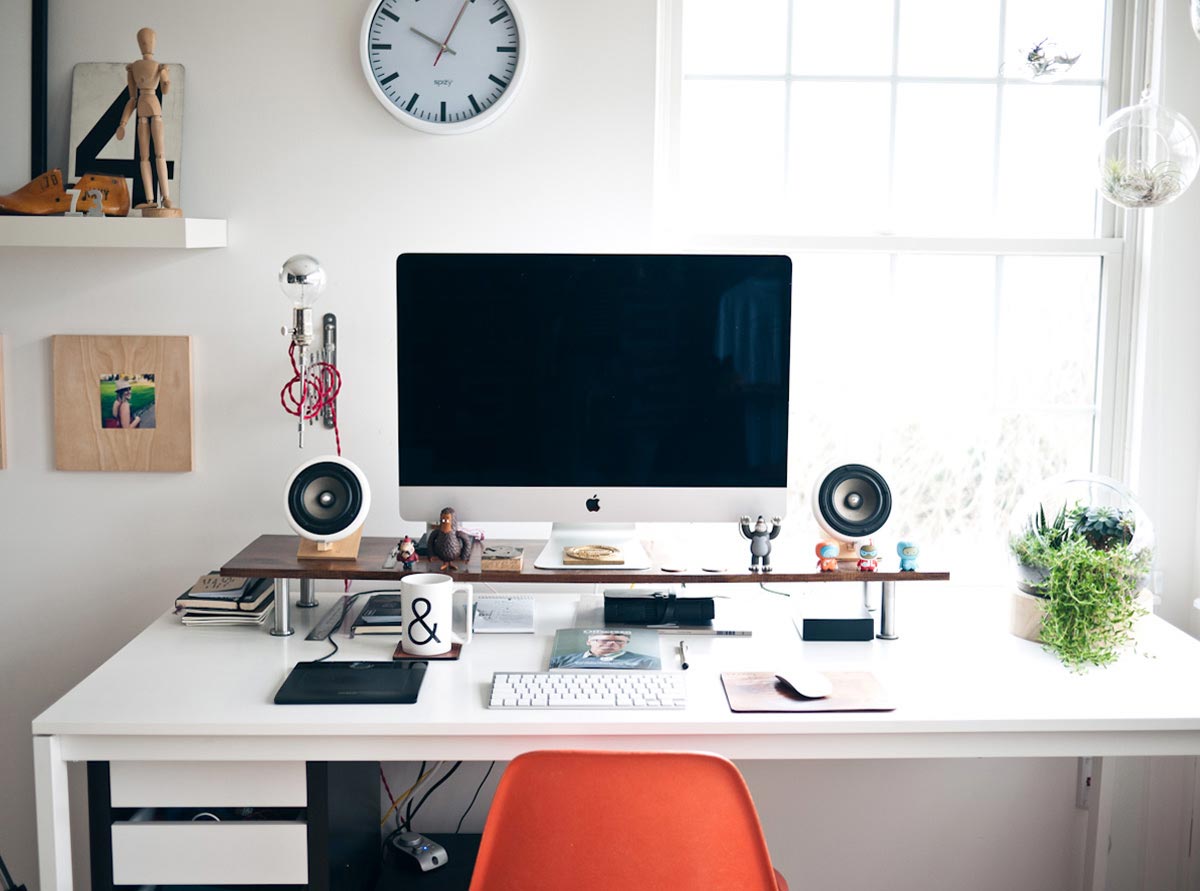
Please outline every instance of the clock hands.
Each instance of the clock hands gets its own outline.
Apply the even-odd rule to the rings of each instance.
[[[464,0],[464,1],[445,39],[441,42],[439,51],[433,63],[435,67],[443,53],[448,50],[448,43],[469,3],[471,0]]]
[[[414,27],[410,27],[410,31],[425,39],[434,45],[439,47],[440,51],[444,51],[452,55],[456,55],[456,51],[441,43],[434,38],[417,29]]]

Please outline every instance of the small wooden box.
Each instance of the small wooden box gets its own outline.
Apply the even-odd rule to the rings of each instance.
[[[518,572],[522,570],[523,564],[523,548],[499,545],[500,546],[484,546],[480,561],[481,571],[507,571]]]

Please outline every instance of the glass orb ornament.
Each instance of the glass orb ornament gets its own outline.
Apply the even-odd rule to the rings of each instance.
[[[1144,98],[1141,103],[1118,111],[1103,122],[1100,133],[1101,144],[1098,160],[1099,191],[1104,198],[1117,206],[1133,209],[1151,208],[1171,203],[1188,188],[1195,177],[1200,159],[1200,141],[1193,126],[1183,115]]]
[[[1048,38],[1035,42],[1031,42],[1020,45],[1006,67],[1007,71],[1013,76],[1018,76],[1035,83],[1050,83],[1058,80],[1067,74],[1079,60],[1081,54],[1063,46]]]
[[[1190,0],[1189,6],[1190,12],[1190,18],[1194,33],[1200,40],[1200,0]]]
[[[287,259],[281,267],[278,277],[280,288],[295,308],[307,308],[312,306],[326,286],[326,273],[318,260],[310,255],[298,254]]]

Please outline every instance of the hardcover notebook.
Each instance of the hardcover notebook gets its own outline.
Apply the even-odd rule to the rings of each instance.
[[[422,661],[344,661],[340,662],[300,662],[296,664],[274,697],[274,704],[411,704],[416,702],[423,679],[427,663]]]

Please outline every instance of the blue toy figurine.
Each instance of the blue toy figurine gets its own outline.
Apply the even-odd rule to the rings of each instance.
[[[818,543],[815,547],[815,553],[818,558],[817,565],[818,572],[833,572],[838,570],[838,563],[837,558],[839,551],[838,546],[836,542],[826,540]]]
[[[750,540],[751,560],[749,572],[759,572],[761,567],[761,572],[771,572],[770,561],[771,542],[780,534],[782,521],[780,517],[773,517],[770,530],[764,518],[760,515],[751,529],[750,524],[750,516],[744,516],[740,518],[739,531],[744,539]]]
[[[902,541],[897,544],[897,553],[900,558],[900,565],[899,570],[903,572],[913,571],[914,572],[918,570],[917,558],[920,551],[918,546],[914,543],[907,541]]]
[[[859,548],[859,559],[857,562],[857,570],[863,572],[875,572],[878,568],[878,550],[870,541]]]

